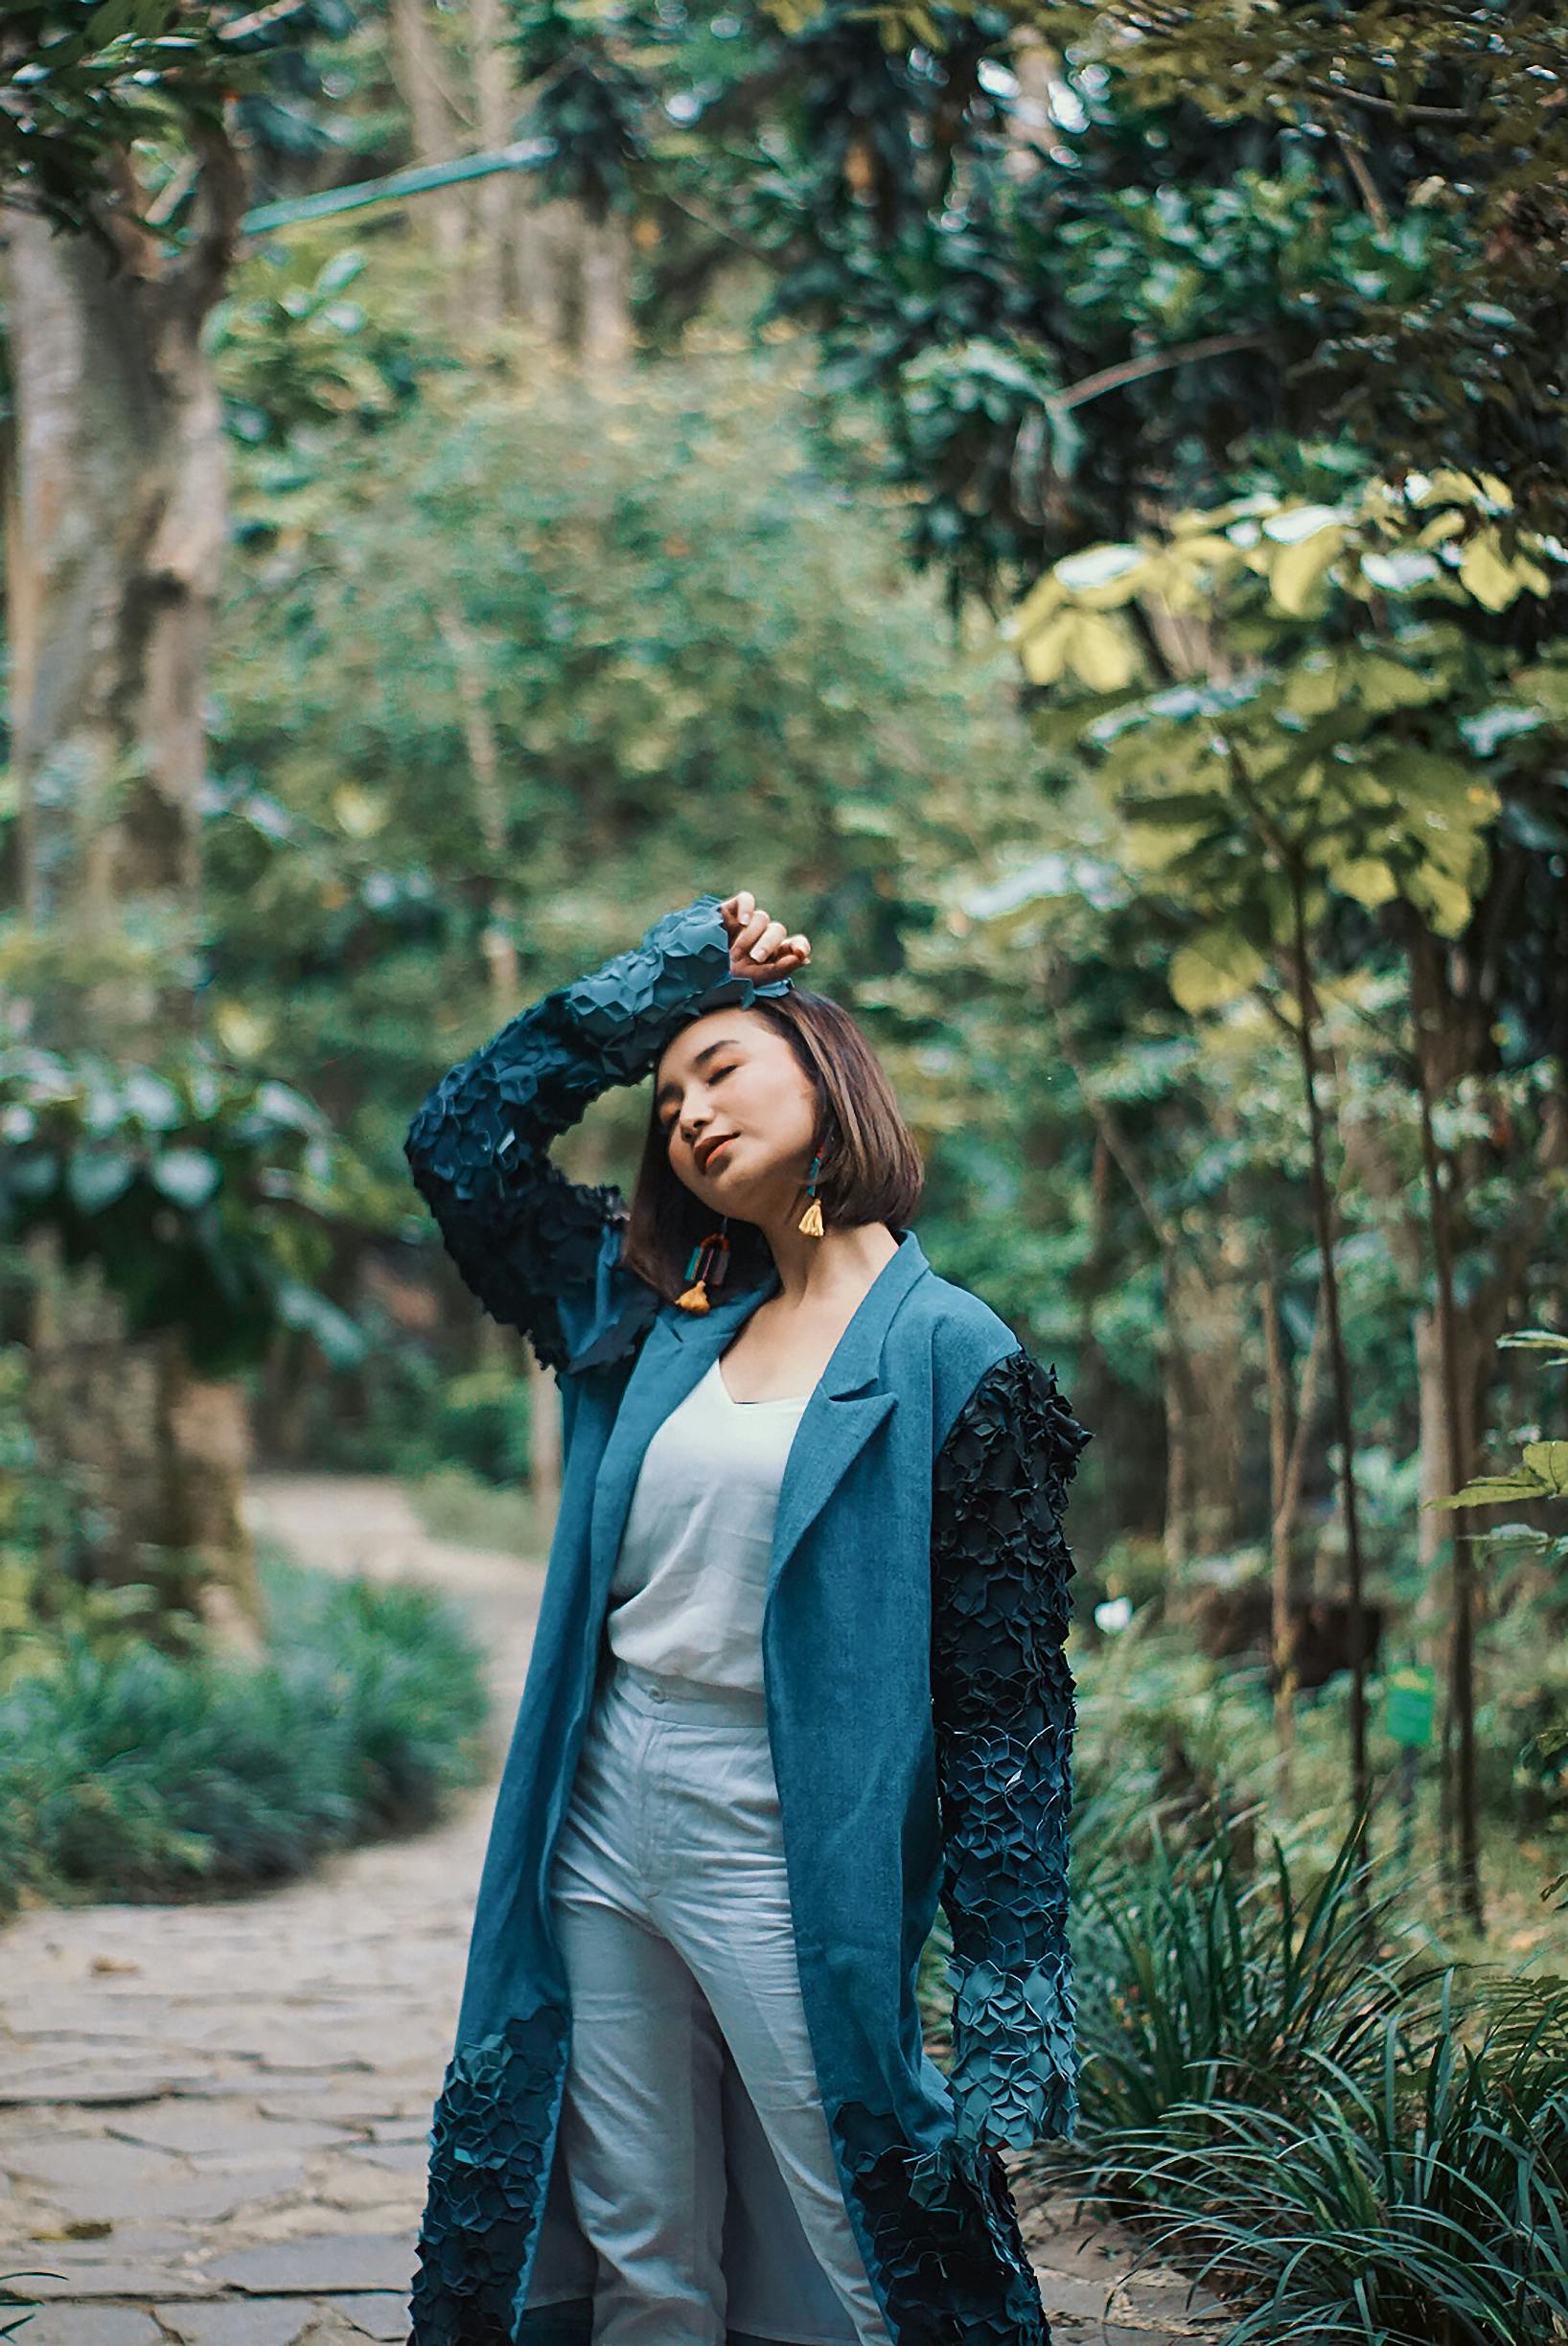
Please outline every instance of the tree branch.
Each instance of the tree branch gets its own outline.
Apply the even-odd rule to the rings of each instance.
[[[1066,412],[1124,385],[1185,363],[1265,344],[1269,337],[1260,332],[1249,330],[1206,337],[1140,358],[1126,360],[1083,379],[1060,392],[1050,395],[1044,403],[1052,412]]]

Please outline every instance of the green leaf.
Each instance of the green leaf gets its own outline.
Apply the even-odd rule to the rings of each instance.
[[[1543,1350],[1552,1352],[1568,1361],[1568,1336],[1548,1330],[1527,1329],[1504,1335],[1498,1339],[1499,1347]]]
[[[1271,596],[1277,607],[1291,616],[1304,616],[1315,601],[1319,587],[1344,545],[1344,529],[1336,524],[1323,527],[1313,534],[1284,546],[1270,562],[1268,576]]]
[[[1433,555],[1415,547],[1389,553],[1367,552],[1362,555],[1360,568],[1366,581],[1381,592],[1395,594],[1406,593],[1420,586],[1429,584],[1441,576],[1441,566]]]
[[[1423,1504],[1434,1508],[1464,1507],[1500,1504],[1514,1500],[1530,1501],[1544,1496],[1541,1483],[1534,1476],[1521,1474],[1506,1477],[1485,1477],[1475,1479],[1450,1498],[1434,1499]]]
[[[1439,934],[1452,938],[1462,934],[1471,916],[1473,898],[1469,887],[1441,872],[1433,862],[1425,862],[1409,873],[1403,889],[1407,899],[1425,915]]]
[[[163,1151],[154,1161],[151,1169],[152,1182],[160,1193],[174,1203],[189,1209],[201,1206],[214,1194],[220,1181],[220,1167],[208,1152],[187,1147]]]
[[[1241,996],[1264,975],[1267,965],[1265,956],[1234,930],[1217,930],[1205,937],[1183,945],[1172,957],[1167,980],[1173,997],[1182,1007],[1195,1016],[1229,1003]]]
[[[131,1184],[138,1169],[136,1159],[122,1150],[78,1149],[68,1160],[65,1185],[70,1200],[82,1213],[95,1214],[118,1200]]]
[[[1568,1439],[1549,1439],[1524,1444],[1522,1456],[1525,1468],[1536,1477],[1553,1496],[1568,1496]]]
[[[1127,686],[1139,671],[1138,650],[1125,624],[1109,616],[1084,611],[1070,616],[1066,652],[1067,660],[1081,681],[1095,692],[1116,692]]]
[[[1436,675],[1419,670],[1380,653],[1357,651],[1349,655],[1342,664],[1345,678],[1365,708],[1375,713],[1427,704],[1447,689],[1448,678],[1440,670]]]
[[[178,1093],[173,1084],[150,1069],[137,1066],[126,1070],[123,1086],[126,1106],[144,1125],[156,1130],[171,1130],[180,1123],[183,1113]]]
[[[1274,542],[1284,545],[1294,545],[1315,538],[1333,527],[1342,527],[1344,517],[1339,510],[1320,504],[1308,503],[1285,508],[1264,520],[1261,525],[1262,535]]]
[[[1510,679],[1511,689],[1523,700],[1537,704],[1548,718],[1568,722],[1568,663],[1549,661],[1517,671]]]
[[[1149,566],[1147,555],[1138,546],[1123,544],[1099,544],[1064,558],[1053,564],[1053,574],[1067,593],[1080,605],[1098,610],[1123,606],[1137,591]]]
[[[1395,899],[1400,891],[1396,875],[1388,863],[1376,858],[1361,858],[1328,867],[1326,875],[1331,886],[1372,909]]]
[[[1059,680],[1067,669],[1069,647],[1075,622],[1074,613],[1059,610],[1046,624],[1019,636],[1019,657],[1026,678],[1034,684],[1046,685]]]
[[[1545,595],[1550,583],[1539,566],[1519,556],[1510,561],[1504,556],[1499,532],[1487,528],[1468,540],[1463,550],[1459,566],[1459,580],[1475,600],[1492,612],[1507,609],[1523,590]]]

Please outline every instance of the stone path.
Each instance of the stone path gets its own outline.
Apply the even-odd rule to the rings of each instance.
[[[407,2339],[406,2294],[424,2193],[427,2127],[448,2056],[493,1793],[469,1795],[443,1828],[338,1855],[303,1882],[241,1898],[25,1912],[0,1933],[0,2339],[28,2305],[15,2346],[352,2346]],[[463,1605],[486,1640],[496,1704],[492,1757],[498,1769],[522,1677],[542,1579],[542,1568],[430,1540],[394,1484],[379,1479],[267,1476],[253,1485],[252,1523],[324,1570],[436,1581]],[[1114,2234],[1075,2224],[1071,2205],[1031,2198],[1020,2174],[1020,2199],[1060,2346],[1173,2346],[1176,2339],[1223,2337],[1224,2321],[1190,2310],[1178,2276],[1147,2266],[1129,2281],[1134,2251]]]

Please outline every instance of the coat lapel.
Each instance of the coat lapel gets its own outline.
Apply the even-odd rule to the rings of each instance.
[[[882,1268],[852,1316],[799,1419],[781,1484],[768,1585],[769,1598],[785,1563],[873,1433],[897,1404],[894,1393],[865,1391],[877,1380],[885,1334],[899,1304],[929,1265],[911,1229],[900,1231],[898,1252]],[[606,1600],[642,1459],[653,1436],[733,1340],[751,1312],[779,1289],[775,1272],[703,1315],[686,1314],[670,1305],[656,1319],[629,1381],[597,1476],[590,1521],[590,1571],[596,1609]]]

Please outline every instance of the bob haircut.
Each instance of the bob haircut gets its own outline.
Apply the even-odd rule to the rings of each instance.
[[[789,1041],[818,1097],[818,1194],[827,1225],[911,1224],[923,1187],[923,1162],[878,1058],[853,1017],[827,997],[796,987],[782,995],[756,1000],[746,1015],[763,1017]],[[688,1284],[687,1267],[693,1248],[718,1226],[719,1213],[690,1191],[670,1167],[666,1138],[652,1107],[622,1248],[622,1262],[673,1302]],[[726,1280],[715,1300],[761,1280],[772,1268],[772,1253],[758,1226],[730,1216],[730,1256]]]

